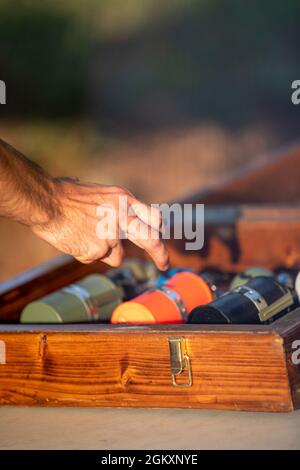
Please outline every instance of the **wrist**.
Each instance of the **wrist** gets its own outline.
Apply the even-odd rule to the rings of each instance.
[[[27,211],[28,215],[25,224],[32,228],[37,227],[43,227],[55,223],[62,214],[61,193],[61,188],[56,179],[49,176],[50,175],[44,175],[40,181],[40,187],[38,190],[38,194],[36,194],[27,202]]]
[[[50,224],[60,213],[59,199],[57,196],[57,185],[54,179],[35,163],[29,160],[23,155],[8,144],[0,140],[0,214],[31,227],[38,225]]]
[[[61,177],[52,178],[47,176],[48,178],[46,182],[46,189],[48,196],[48,203],[44,208],[38,215],[32,225],[38,226],[40,228],[46,228],[54,224],[58,224],[64,220],[67,216],[69,207],[74,205],[74,189],[74,185],[79,181],[77,178]],[[75,195],[76,197],[76,190]]]

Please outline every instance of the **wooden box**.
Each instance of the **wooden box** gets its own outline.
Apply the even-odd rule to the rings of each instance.
[[[0,404],[65,406],[214,408],[235,410],[290,411],[300,406],[300,366],[292,360],[296,342],[300,340],[300,308],[270,325],[203,326],[199,325],[125,326],[97,324],[31,326],[18,324],[20,311],[28,302],[67,284],[91,272],[104,272],[105,266],[101,263],[94,265],[81,265],[69,257],[63,256],[0,285]],[[283,267],[298,269],[300,264],[300,191],[297,177],[300,173],[300,147],[296,146],[269,158],[257,165],[231,177],[216,186],[192,195],[182,202],[206,202],[206,229],[204,249],[198,252],[184,252],[182,242],[169,241],[172,264],[196,268],[215,267],[236,273],[250,265],[264,266],[268,268]],[[143,256],[142,252],[132,245],[128,245],[128,256]]]

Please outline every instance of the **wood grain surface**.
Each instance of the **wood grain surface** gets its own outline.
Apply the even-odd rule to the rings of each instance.
[[[6,364],[0,365],[0,404],[105,406],[203,408],[246,410],[290,411],[293,407],[290,393],[282,338],[274,332],[230,332],[198,330],[187,334],[184,330],[166,331],[130,331],[115,330],[113,334],[107,328],[106,332],[29,332],[21,334],[13,332],[0,332],[0,339],[6,343]],[[177,388],[172,385],[170,371],[168,338],[174,335],[185,338],[186,348],[191,361],[193,386],[185,388]]]
[[[175,266],[185,266],[200,270],[209,267],[214,267],[227,272],[238,272],[250,266],[263,266],[270,269],[281,267],[300,269],[300,206],[291,207],[243,206],[235,206],[235,213],[228,207],[224,208],[220,207],[206,210],[204,246],[199,252],[185,250],[185,240],[173,240],[168,243],[170,258]],[[210,214],[215,210],[214,219]]]

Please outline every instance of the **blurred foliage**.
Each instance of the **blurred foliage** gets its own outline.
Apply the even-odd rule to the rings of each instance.
[[[150,18],[152,10],[164,10],[157,0],[129,0],[125,1],[91,0],[42,0],[0,0],[0,68],[1,76],[7,84],[9,96],[6,111],[15,114],[50,116],[70,115],[84,112],[88,94],[91,53],[98,38],[111,37],[126,31],[130,31]],[[175,5],[179,0],[173,0]],[[167,0],[166,5],[172,3]]]
[[[0,65],[1,73],[7,84],[8,102],[7,111],[29,115],[35,114],[47,116],[82,112],[87,86],[87,76],[86,72],[89,59],[89,34],[87,24],[61,7],[58,2],[51,2],[47,0],[39,1],[14,0],[6,1],[0,0]]]
[[[102,41],[97,62],[106,65],[95,72],[102,80],[102,85],[96,94],[100,93],[96,107],[99,120],[106,118],[107,122],[131,123],[135,126],[145,125],[154,127],[184,125],[192,121],[207,119],[238,127],[258,121],[267,121],[291,131],[299,123],[299,111],[291,102],[291,82],[299,76],[299,63],[298,58],[300,46],[299,26],[300,22],[300,4],[298,0],[254,0],[247,2],[240,0],[204,0],[189,2],[181,2],[173,12],[168,11],[160,21],[152,21],[129,35],[113,40]]]
[[[299,26],[300,22],[300,2],[296,0],[254,0],[247,2],[240,0],[148,0],[42,0],[0,0],[0,62],[1,78],[6,80],[8,87],[8,111],[17,114],[33,114],[46,117],[88,112],[92,112],[98,122],[119,127],[155,127],[180,125],[205,119],[240,125],[259,120],[270,121],[291,129],[298,119],[298,110],[290,104],[291,82],[299,76],[298,53],[300,46]]]

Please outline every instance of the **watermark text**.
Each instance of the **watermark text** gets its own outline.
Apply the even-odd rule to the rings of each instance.
[[[2,80],[0,80],[0,104],[6,104],[6,85],[4,81]]]
[[[291,96],[291,100],[294,105],[299,105],[300,103],[300,80],[294,80],[292,83],[291,87],[293,91]]]
[[[103,204],[98,206],[96,214],[99,218],[96,228],[96,235],[100,240],[113,239],[148,240],[168,240],[172,238],[179,240],[185,240],[185,249],[189,251],[194,250],[200,250],[204,244],[204,204],[153,204],[149,207],[139,203],[135,204],[129,204],[127,196],[121,195],[119,199],[117,207],[109,204]]]

